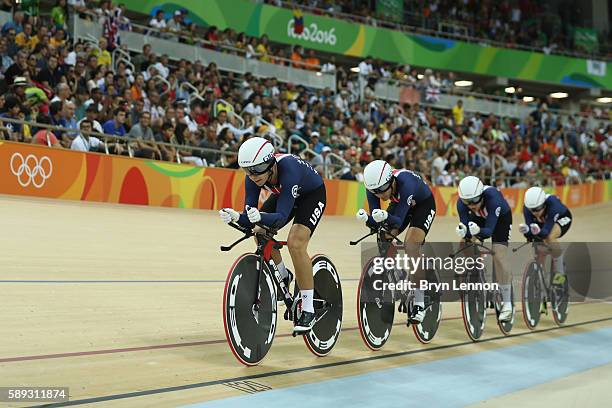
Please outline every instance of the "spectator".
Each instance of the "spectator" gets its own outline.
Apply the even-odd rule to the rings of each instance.
[[[459,99],[456,104],[452,109],[453,118],[456,125],[463,125],[464,117],[464,112],[463,103],[461,99]]]
[[[270,55],[269,57],[270,53],[269,47],[267,34],[266,36],[265,34],[261,37],[260,41],[255,50],[257,55],[259,56],[259,60],[263,62],[271,62]]]
[[[174,136],[174,125],[170,122],[164,122],[161,128],[161,133],[155,136],[156,141],[164,143],[169,144],[171,143]],[[176,151],[174,147],[165,145],[160,145],[159,147],[161,151],[163,160],[172,162],[176,161]]]
[[[63,106],[61,114],[61,118],[59,122],[59,126],[69,129],[73,129],[77,130],[79,129],[75,115],[75,104],[68,100],[63,101]],[[77,132],[67,132],[66,134],[70,137],[75,137],[77,134]]]
[[[30,50],[34,49],[38,42],[38,37],[34,36],[32,26],[32,25],[28,23],[24,25],[22,32],[16,35],[15,40],[16,44],[23,48],[27,48]]]
[[[306,63],[306,69],[308,69],[314,71],[319,71],[320,69],[320,60],[316,57],[315,50],[311,49],[310,49],[307,57],[304,62]]]
[[[67,7],[66,0],[57,0],[56,5],[51,11],[51,15],[54,25],[56,29],[66,29],[67,11]]]
[[[331,152],[331,148],[328,146],[324,146],[321,151],[321,154],[315,156],[311,162],[311,164],[319,174],[324,175],[328,169],[330,169],[332,164],[331,159],[329,156],[329,152]]]
[[[71,141],[70,149],[84,152],[95,151],[101,151],[104,146],[103,142],[99,139],[93,136],[89,136],[88,132],[92,132],[92,125],[91,121],[85,119],[80,122],[79,129],[81,130],[75,138]]]
[[[2,33],[6,35],[12,30],[14,31],[15,35],[22,32],[23,30],[24,17],[24,13],[20,11],[16,11],[13,15],[12,20],[6,22],[2,27]]]
[[[5,97],[4,107],[5,113],[0,114],[0,123],[3,127],[2,135],[5,140],[18,142],[24,140],[21,134],[22,124],[2,121],[3,118],[15,120],[19,120],[19,116],[21,109],[18,98],[14,94],[10,94]]]
[[[173,33],[176,34],[181,34],[184,29],[183,16],[183,14],[178,10],[177,9],[174,13],[173,17],[166,23],[166,27],[168,31]]]
[[[93,50],[91,55],[97,56],[97,64],[106,66],[107,68],[111,68],[112,58],[110,53],[108,50],[108,45],[107,41],[104,37],[100,37],[98,41],[98,47]]]
[[[7,84],[13,83],[15,77],[24,77],[28,73],[27,58],[27,54],[24,50],[17,53],[15,61],[12,65],[8,67],[4,74],[5,79]]]
[[[163,32],[168,32],[163,10],[159,9],[156,13],[155,17],[150,20],[149,22],[149,26],[154,28],[160,32],[165,33]],[[154,33],[154,35],[158,35],[160,34]]]
[[[294,46],[291,56],[291,59],[293,68],[296,68],[303,69],[304,65],[303,64],[303,60],[302,55],[303,51],[301,47],[299,46]]]
[[[219,150],[221,146],[219,144],[217,138],[217,133],[212,126],[205,127],[205,138],[199,143],[199,147],[207,149],[215,150]],[[216,163],[220,158],[219,154],[211,151],[203,151],[202,158],[210,165]]]
[[[104,133],[102,126],[98,120],[97,121],[98,115],[98,107],[96,103],[91,103],[87,105],[86,111],[86,115],[85,119],[89,121],[92,125],[92,131],[100,133]],[[84,120],[80,120],[77,125],[80,129],[80,123]]]
[[[157,158],[161,159],[161,152],[154,142],[155,140],[153,131],[150,126],[151,116],[149,112],[143,112],[138,123],[133,126],[128,134],[129,138],[136,139],[136,144],[132,145],[136,147],[135,156],[138,157],[153,159]]]
[[[54,90],[61,81],[64,74],[63,69],[59,66],[58,62],[58,58],[55,56],[50,56],[48,60],[47,67],[46,69],[41,70],[37,77],[37,81],[41,83],[47,90]]]
[[[63,28],[59,28],[57,29],[56,29],[55,33],[51,38],[49,41],[49,45],[54,48],[57,49],[62,48],[66,46],[66,33],[64,29]]]
[[[34,136],[31,143],[35,144],[52,147],[63,148],[60,142],[52,131],[45,127],[40,127]],[[37,119],[37,123],[44,125],[51,125],[51,121],[49,117],[45,116],[41,116]]]
[[[126,118],[126,112],[121,108],[116,108],[113,112],[113,119],[109,120],[103,124],[103,133],[111,135],[120,136],[125,136],[126,132],[124,125]]]

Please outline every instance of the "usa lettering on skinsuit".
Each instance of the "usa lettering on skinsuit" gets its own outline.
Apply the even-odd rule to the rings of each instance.
[[[323,213],[324,205],[323,203],[319,201],[318,206],[314,211],[309,220],[313,226],[315,226]]]

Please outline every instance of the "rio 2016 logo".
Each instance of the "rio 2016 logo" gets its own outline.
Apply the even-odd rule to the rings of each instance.
[[[322,44],[336,45],[337,39],[335,35],[335,28],[332,28],[328,31],[324,31],[320,29],[316,23],[312,23],[309,25],[304,27],[303,32],[299,35],[294,32],[294,20],[290,19],[287,24],[287,34],[290,38],[294,38],[317,43]]]

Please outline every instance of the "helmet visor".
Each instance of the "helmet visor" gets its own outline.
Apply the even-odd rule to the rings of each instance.
[[[468,199],[461,199],[462,202],[466,205],[474,205],[480,203],[482,199],[482,195],[480,195],[480,196]]]
[[[381,194],[385,192],[390,188],[392,184],[393,178],[391,178],[388,182],[379,187],[375,189],[368,190],[374,194]]]
[[[244,167],[243,169],[249,174],[254,176],[263,174],[267,172],[272,166],[274,162],[272,159],[271,161],[248,167]]]

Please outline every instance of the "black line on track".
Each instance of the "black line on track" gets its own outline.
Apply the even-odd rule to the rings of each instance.
[[[94,403],[152,395],[207,387],[231,382],[248,380],[302,372],[341,366],[384,359],[454,348],[475,344],[472,340],[463,342],[437,346],[420,349],[381,355],[370,356],[356,359],[309,366],[250,375],[177,386],[168,387],[96,397],[76,400],[60,403],[32,406],[35,407],[59,407],[70,406]],[[513,334],[506,335],[502,335],[481,340],[475,343],[482,343],[511,338],[566,329],[576,327],[608,321],[612,321],[612,317],[598,319],[570,324],[559,327],[553,327]]]
[[[5,283],[40,283],[63,284],[99,283],[223,283],[226,281],[224,280],[0,280],[0,284]],[[344,279],[341,281],[359,281],[357,277],[352,279]]]

